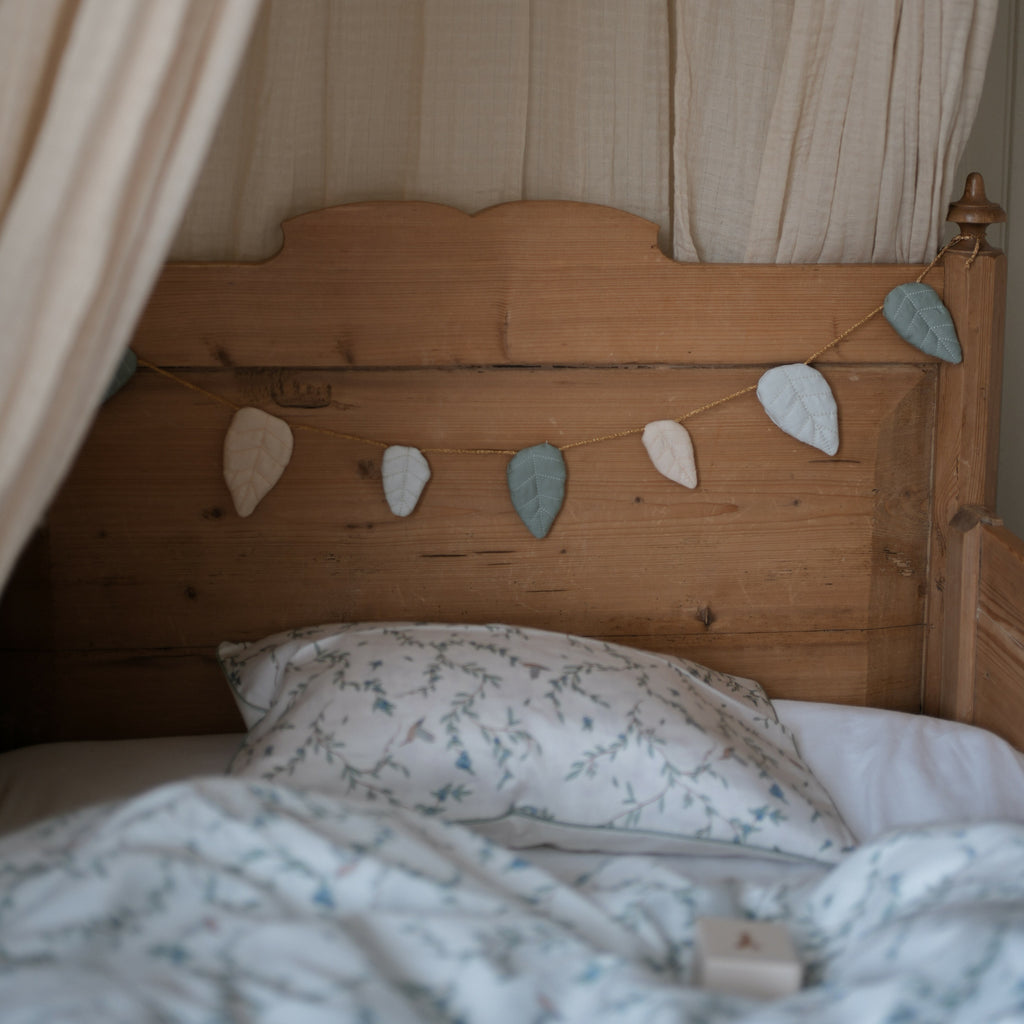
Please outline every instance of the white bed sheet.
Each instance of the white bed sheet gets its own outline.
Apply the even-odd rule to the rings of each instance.
[[[1024,822],[1024,755],[990,732],[967,725],[906,713],[811,702],[779,700],[773,702],[782,721],[794,736],[800,752],[834,800],[855,837],[862,843],[902,825],[992,821]],[[49,743],[0,754],[0,835],[42,818],[90,804],[127,797],[167,782],[224,772],[242,739],[240,733],[133,740]],[[550,856],[552,865],[562,862],[558,856]]]
[[[122,740],[55,742],[26,747],[0,754],[0,834],[5,834],[44,818],[93,804],[129,797],[159,785],[192,777],[224,773],[243,737],[237,733]]]
[[[774,700],[779,717],[794,735],[799,751],[833,799],[856,839],[863,843],[899,826],[996,821],[1024,822],[1024,756],[991,732],[964,724],[907,713],[812,702]]]

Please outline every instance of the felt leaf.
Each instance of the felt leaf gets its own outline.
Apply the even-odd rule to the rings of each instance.
[[[760,378],[757,388],[757,396],[769,417],[784,432],[802,442],[817,448],[829,455],[834,455],[838,449],[839,441],[836,402],[827,381],[819,371],[803,363],[782,365],[769,370]]]
[[[407,516],[413,511],[431,474],[427,460],[417,448],[404,446],[392,445],[385,450],[382,461],[382,479],[386,499],[390,509],[394,515],[402,517]]]
[[[127,349],[122,357],[113,377],[109,383],[103,398],[103,403],[108,400],[125,386],[134,375],[137,369],[137,358],[133,350]]]
[[[223,459],[224,477],[239,516],[245,517],[251,514],[261,500],[276,484],[291,458],[293,443],[292,429],[284,421],[255,408],[247,407],[236,411],[224,440]]]
[[[884,302],[883,311],[887,320],[903,339],[926,354],[937,357],[954,364],[962,362],[962,352],[951,314],[935,290],[922,282],[910,282],[898,286],[890,291]]]
[[[520,451],[511,459],[507,467],[507,476],[510,495],[515,510],[532,534],[539,539],[546,537],[563,504],[566,475],[565,463],[560,451],[546,442]]]
[[[689,433],[679,422],[672,420],[652,421],[645,426],[642,437],[642,441],[655,468],[670,480],[688,488],[694,488],[697,484],[697,475],[692,442]]]

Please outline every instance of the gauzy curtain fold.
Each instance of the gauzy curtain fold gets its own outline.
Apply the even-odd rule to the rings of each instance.
[[[733,262],[879,262],[928,260],[938,246],[946,208],[955,188],[953,177],[977,111],[998,7],[995,0],[680,0],[673,29],[676,42],[673,241],[675,258]]]
[[[936,249],[945,210],[954,187],[952,176],[971,127],[982,87],[996,7],[929,0],[873,0],[861,3],[822,3],[818,0],[800,0],[793,4],[790,28],[778,62],[779,82],[764,108],[766,128],[749,223],[738,224],[732,252],[745,261],[774,262],[921,261]],[[720,218],[704,227],[716,231],[716,246],[724,245]]]
[[[271,255],[280,244],[280,221],[326,204],[378,199],[416,199],[446,203],[472,212],[503,201],[525,198],[573,199],[614,205],[655,221],[668,232],[671,132],[670,43],[663,0],[317,0],[271,0],[266,4],[171,256],[177,259],[258,259]]]
[[[999,0],[487,0],[269,0],[171,255],[178,259],[264,258],[280,245],[279,221],[320,205],[367,199],[421,199],[448,203],[472,212],[498,202],[526,198],[576,199],[613,205],[657,222],[664,250],[683,260],[801,262],[923,260],[935,251],[954,174],[980,95]]]
[[[0,323],[0,566],[1,581],[67,470],[123,351],[187,202],[258,9],[255,0],[0,0]]]

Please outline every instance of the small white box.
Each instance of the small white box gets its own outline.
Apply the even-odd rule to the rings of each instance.
[[[803,968],[795,953],[787,929],[781,924],[730,918],[698,918],[695,965],[696,984],[706,989],[755,998],[777,998],[797,992],[802,985]]]

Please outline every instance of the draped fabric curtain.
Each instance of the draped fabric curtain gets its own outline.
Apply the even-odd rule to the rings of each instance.
[[[663,0],[309,0],[268,0],[172,254],[175,259],[261,258],[277,249],[280,220],[322,205],[370,199],[426,199],[474,211],[499,202],[522,198],[578,199],[626,208],[668,227],[671,135],[670,34]]]
[[[0,0],[0,409],[0,581],[70,465],[165,254],[178,259],[263,259],[279,247],[279,221],[320,206],[362,199],[425,199],[473,210],[519,198],[574,199],[613,205],[657,222],[663,247],[679,259],[729,261],[923,260],[935,250],[956,164],[977,108],[998,0],[264,0],[139,0]]]
[[[0,0],[0,324],[0,582],[67,470],[124,348],[175,232],[241,58],[258,5],[251,0]]]
[[[744,262],[916,261],[930,257],[938,243],[956,166],[975,115],[999,0],[487,0],[268,0],[172,254],[179,259],[262,258],[276,251],[281,220],[321,205],[367,199],[423,199],[447,203],[472,212],[494,203],[523,198],[576,199],[618,206],[659,223],[664,250],[679,259]]]

